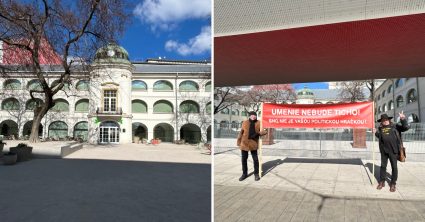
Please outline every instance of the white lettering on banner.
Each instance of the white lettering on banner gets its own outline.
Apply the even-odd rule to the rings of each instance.
[[[360,110],[358,109],[339,109],[334,110],[330,109],[318,109],[320,110],[314,109],[302,109],[300,113],[300,109],[271,109],[271,111],[272,115],[277,116],[300,116],[298,115],[305,116],[331,116],[335,115],[338,116],[342,116],[351,115],[356,116],[360,115]]]
[[[333,114],[332,110],[324,110],[308,109],[303,109],[302,111],[302,115],[305,116],[326,116],[333,115]]]
[[[299,115],[300,113],[298,109],[272,109],[271,112],[272,110],[272,115],[285,115],[283,116],[292,115]]]
[[[366,124],[367,120],[355,120],[351,119],[349,120],[341,120],[341,123],[346,124]]]
[[[324,120],[314,119],[313,118],[312,123],[317,124],[338,124],[341,122],[338,120]]]
[[[360,114],[360,110],[356,109],[350,109],[348,110],[345,109],[341,110],[335,110],[336,115],[340,116],[345,115],[353,115],[355,116]]]

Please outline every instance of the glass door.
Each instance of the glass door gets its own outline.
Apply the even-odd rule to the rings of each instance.
[[[119,137],[120,129],[117,123],[109,121],[101,124],[100,129],[99,142],[102,143],[119,143]]]

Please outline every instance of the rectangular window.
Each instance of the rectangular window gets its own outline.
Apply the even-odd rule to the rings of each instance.
[[[117,98],[116,97],[117,95],[116,90],[105,90],[104,93],[104,99],[103,103],[104,107],[103,107],[105,112],[114,112],[118,111],[116,109]]]

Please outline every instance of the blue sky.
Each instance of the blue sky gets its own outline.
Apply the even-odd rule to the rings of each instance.
[[[118,43],[129,52],[130,60],[135,61],[144,61],[149,58],[157,58],[159,57],[174,60],[211,60],[211,0],[135,0],[135,6],[132,10],[131,24],[127,28],[123,36]]]
[[[296,90],[304,88],[304,86],[306,86],[311,89],[328,89],[329,85],[328,82],[314,82],[310,83],[295,83],[291,85],[296,89]]]

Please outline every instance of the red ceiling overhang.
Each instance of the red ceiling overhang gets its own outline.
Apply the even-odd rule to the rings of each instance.
[[[282,83],[335,81],[425,76],[425,14],[410,15],[385,18],[297,28],[257,33],[218,37],[214,37],[214,80],[215,86],[233,86]]]

